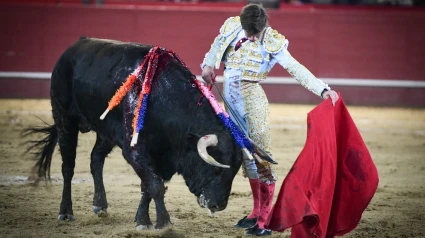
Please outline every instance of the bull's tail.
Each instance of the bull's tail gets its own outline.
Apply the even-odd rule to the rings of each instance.
[[[32,153],[37,162],[34,166],[34,172],[36,172],[38,176],[38,179],[46,179],[46,178],[50,180],[50,171],[52,156],[56,145],[58,141],[58,135],[57,130],[55,125],[48,125],[45,127],[39,127],[29,128],[24,131],[23,134],[24,137],[35,134],[43,134],[46,136],[41,139],[37,140],[32,140],[25,142],[29,145],[26,152],[34,151]]]

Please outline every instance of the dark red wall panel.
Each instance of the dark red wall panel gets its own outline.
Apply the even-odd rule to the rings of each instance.
[[[186,8],[138,7],[134,9],[103,7],[93,7],[73,5],[47,6],[33,5],[0,5],[0,71],[50,72],[61,53],[81,36],[105,38],[158,45],[171,49],[178,53],[196,75],[201,73],[199,66],[224,20],[239,13],[240,8],[200,9]],[[425,81],[425,10],[392,10],[357,8],[331,8],[307,7],[276,10],[269,10],[270,24],[290,40],[289,49],[292,55],[319,77],[339,78],[388,79]],[[269,76],[290,76],[283,68],[277,65]],[[414,90],[425,93],[424,88]]]
[[[65,49],[82,35],[160,45],[178,52],[195,73],[199,73],[199,65],[224,20],[230,16],[238,14],[238,10],[218,11],[181,9],[175,10],[137,9],[118,9],[95,7],[57,6],[5,6],[0,7],[0,49],[1,53],[0,64],[0,71],[51,71],[55,61]],[[269,10],[270,24],[288,38],[290,42],[289,50],[294,57],[304,64],[319,77],[395,79],[425,80],[425,71],[422,66],[425,62],[425,11],[420,11],[346,10],[317,9],[313,11],[285,11]],[[276,67],[270,75],[274,76],[288,75],[282,68]]]

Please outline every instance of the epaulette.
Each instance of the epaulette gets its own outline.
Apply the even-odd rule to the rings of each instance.
[[[263,42],[266,52],[271,53],[277,53],[283,49],[284,48],[285,40],[285,36],[279,33],[275,30],[270,27],[266,30]]]
[[[220,30],[220,34],[221,34],[226,37],[230,35],[236,31],[240,31],[242,27],[240,21],[240,17],[238,16],[234,16],[236,17],[231,17],[227,19],[221,27]]]

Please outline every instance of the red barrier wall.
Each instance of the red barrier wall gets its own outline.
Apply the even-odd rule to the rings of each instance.
[[[81,36],[104,38],[159,45],[176,51],[196,75],[201,73],[199,65],[223,22],[227,17],[239,14],[240,8],[210,8],[152,7],[144,6],[134,9],[69,5],[57,6],[0,5],[0,71],[50,72],[61,53]],[[413,80],[425,80],[425,10],[366,8],[344,8],[310,7],[269,10],[270,24],[290,40],[289,49],[292,55],[319,77]],[[276,66],[269,76],[290,76],[282,67]],[[413,96],[422,96],[425,92],[423,88],[416,91]]]

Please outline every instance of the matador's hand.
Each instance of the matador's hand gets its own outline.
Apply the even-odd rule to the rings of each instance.
[[[202,73],[202,77],[205,82],[209,84],[213,83],[212,82],[212,80],[214,76],[214,71],[212,67],[207,65],[205,66],[204,67]]]
[[[322,96],[324,100],[325,99],[328,99],[330,97],[332,101],[332,103],[334,106],[336,102],[339,98],[338,93],[333,90],[328,90],[330,91],[325,91]]]

